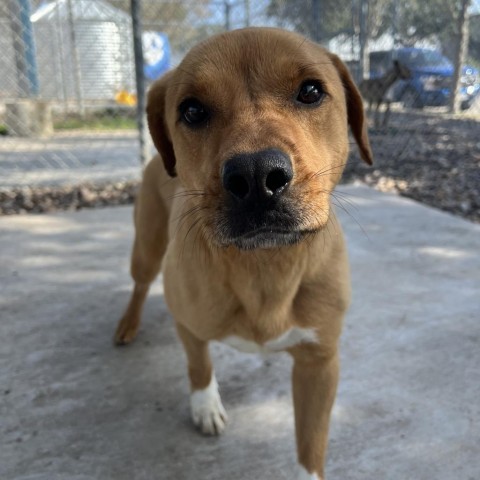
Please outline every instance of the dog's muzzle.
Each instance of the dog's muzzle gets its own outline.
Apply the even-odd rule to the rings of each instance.
[[[301,233],[297,231],[298,220],[294,214],[295,209],[288,197],[288,190],[293,177],[293,170],[291,161],[288,155],[278,149],[270,149],[257,152],[240,154],[231,157],[224,164],[221,177],[226,196],[226,210],[221,229],[221,237],[226,241],[222,243],[232,243],[241,249],[268,248],[295,243],[299,241]]]

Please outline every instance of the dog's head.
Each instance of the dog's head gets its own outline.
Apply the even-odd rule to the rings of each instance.
[[[268,248],[296,243],[306,236],[323,228],[329,219],[330,194],[340,178],[349,152],[348,125],[358,145],[363,159],[371,165],[372,156],[367,135],[362,100],[345,65],[338,58],[321,47],[294,33],[265,28],[251,28],[217,35],[194,47],[175,70],[171,71],[153,85],[149,93],[147,110],[149,126],[155,144],[170,175],[177,176],[196,207],[200,223],[210,239],[218,245],[234,245],[242,249]]]

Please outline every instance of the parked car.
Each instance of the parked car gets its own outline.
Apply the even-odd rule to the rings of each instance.
[[[414,108],[422,108],[426,106],[444,106],[448,104],[453,80],[454,68],[451,62],[437,50],[414,48],[401,48],[393,51],[379,51],[370,53],[370,78],[380,77],[390,68],[395,58],[410,70],[412,76],[408,79],[396,82],[389,93],[393,101],[401,101],[405,107]],[[461,85],[461,104],[463,109],[469,108],[475,98],[480,92],[480,79],[478,70],[471,66],[465,65],[462,70]]]

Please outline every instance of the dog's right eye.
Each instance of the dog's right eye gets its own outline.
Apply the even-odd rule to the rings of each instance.
[[[206,107],[202,103],[195,99],[187,99],[180,104],[179,109],[182,122],[183,121],[187,124],[193,126],[198,126],[202,124],[207,121],[210,115]]]

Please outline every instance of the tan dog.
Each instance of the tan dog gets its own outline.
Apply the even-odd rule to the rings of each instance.
[[[152,85],[148,98],[148,123],[159,154],[146,168],[135,211],[136,238],[133,249],[131,270],[135,285],[129,306],[116,331],[116,343],[129,343],[138,331],[142,307],[150,285],[163,266],[165,299],[173,315],[188,358],[193,422],[207,435],[222,432],[226,419],[208,352],[208,341],[223,341],[248,351],[287,351],[293,356],[293,394],[299,468],[298,479],[323,479],[330,413],[335,396],[339,371],[337,345],[350,295],[348,263],[342,233],[331,207],[330,194],[340,178],[349,151],[348,128],[349,124],[365,162],[372,163],[364,119],[362,100],[344,64],[337,57],[299,35],[275,29],[251,28],[218,35],[193,48],[179,66]]]

